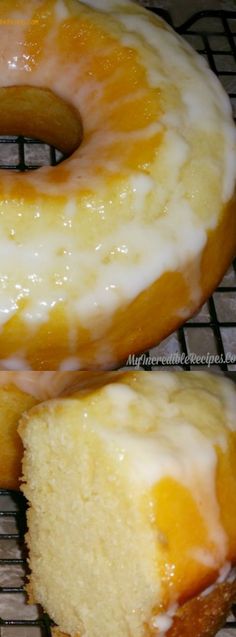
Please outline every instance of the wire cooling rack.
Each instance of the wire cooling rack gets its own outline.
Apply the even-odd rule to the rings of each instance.
[[[169,367],[188,370],[211,366],[212,371],[236,371],[236,260],[210,300],[204,305],[199,314],[189,321],[179,330],[155,348],[139,357],[132,358],[129,362],[130,367],[152,370],[156,368]],[[218,76],[230,96],[236,117],[236,12],[228,11],[205,11],[193,15],[188,21],[176,29],[193,47],[206,57],[212,69]],[[43,165],[55,165],[63,159],[63,155],[53,148],[34,140],[22,137],[0,137],[0,168],[19,170],[23,171],[37,168]],[[173,26],[169,13],[164,10],[147,7],[154,12],[162,16]]]
[[[50,624],[50,620],[39,607],[27,605],[24,590],[24,586],[27,570],[27,564],[25,548],[23,541],[24,534],[26,526],[25,515],[25,502],[23,496],[8,491],[0,490],[0,637],[51,637]],[[235,637],[236,631],[236,622],[232,611],[232,613],[225,627],[218,635],[218,637]]]
[[[27,605],[24,588],[27,572],[27,563],[26,552],[24,544],[24,534],[26,529],[25,510],[25,501],[22,495],[4,490],[0,490],[0,637],[51,637],[50,623],[49,619],[38,606],[32,605]]]

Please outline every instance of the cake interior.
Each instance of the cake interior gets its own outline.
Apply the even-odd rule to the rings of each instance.
[[[70,404],[70,411],[57,407],[56,418],[34,418],[31,422],[29,434],[25,434],[25,445],[30,434],[30,450],[24,464],[24,474],[30,476],[30,482],[24,490],[32,505],[28,514],[30,530],[28,539],[31,549],[31,566],[33,573],[30,586],[37,601],[43,605],[64,632],[92,637],[110,637],[111,633],[117,637],[142,636],[147,616],[151,618],[152,611],[160,597],[160,589],[157,576],[155,533],[145,515],[142,496],[129,481],[128,472],[121,468],[99,436],[91,429],[81,430],[78,414],[78,403]]]

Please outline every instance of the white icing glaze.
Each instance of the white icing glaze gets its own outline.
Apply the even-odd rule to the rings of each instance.
[[[214,583],[214,584],[208,587],[203,591],[202,590],[201,597],[205,597],[213,592],[218,585],[223,583],[226,582],[231,583],[235,581],[236,577],[236,571],[235,566],[233,569],[232,566],[229,562],[226,562],[224,566],[220,569],[218,578],[217,579]]]
[[[214,570],[215,564],[215,560],[211,553],[202,548],[196,547],[196,548],[191,550],[190,557],[192,558],[201,564],[209,568]]]
[[[139,373],[130,372],[117,378],[117,383],[108,383],[103,389],[101,394],[95,393],[91,400],[91,406],[86,405],[84,416],[84,427],[91,427],[105,443],[118,464],[122,463],[124,472],[127,471],[134,487],[145,491],[167,476],[172,478],[184,486],[188,485],[205,523],[211,545],[217,547],[218,563],[214,551],[210,551],[201,546],[192,547],[188,557],[212,569],[217,568],[224,563],[227,555],[227,537],[221,521],[215,482],[217,463],[216,447],[220,447],[224,453],[227,448],[227,434],[236,428],[235,408],[233,423],[231,410],[234,402],[236,408],[236,393],[234,384],[227,380],[204,373],[184,374],[164,372]]]
[[[173,623],[174,617],[178,609],[178,604],[172,604],[166,612],[167,613],[161,613],[157,615],[153,618],[151,623],[152,627],[158,629],[158,637],[165,637],[165,636],[167,632],[171,627]]]
[[[222,387],[224,403],[225,403],[225,407],[227,415],[227,422],[229,427],[232,431],[236,431],[236,421],[235,417],[236,411],[236,396],[235,392],[232,392],[230,386],[226,380],[223,380]]]
[[[173,426],[173,415],[167,420],[160,423],[156,433],[147,436],[147,432],[139,435],[134,435],[123,430],[114,431],[110,433],[105,430],[101,432],[102,437],[116,449],[119,456],[118,460],[131,463],[130,472],[133,480],[147,486],[151,486],[159,481],[165,476],[170,476],[184,485],[191,485],[199,509],[203,511],[205,522],[209,531],[209,535],[221,554],[222,559],[224,559],[227,543],[226,536],[220,521],[219,510],[216,496],[214,492],[214,483],[217,458],[211,443],[202,433],[198,431],[188,423],[178,423],[178,441],[176,437],[176,431]],[[204,562],[202,554],[196,546],[196,551],[191,551],[190,557],[194,557],[197,561]],[[205,563],[210,567],[210,558],[212,567],[215,559],[210,555],[205,557]],[[119,420],[124,413],[124,406],[120,395]],[[211,508],[201,506],[204,493],[204,502],[208,497],[211,504]]]
[[[5,371],[7,372],[0,371],[0,387],[5,386],[13,385],[22,391],[33,396],[41,401],[51,398],[56,397],[62,393],[68,386],[76,381],[77,374],[48,371],[49,372],[25,372],[21,371],[19,372]]]
[[[63,0],[57,0],[55,7],[56,16],[57,20],[62,21],[69,18],[70,16],[70,14]]]
[[[60,371],[70,371],[79,370],[80,368],[80,362],[78,358],[73,356],[72,357],[68,357],[68,358],[63,360],[60,366]]]
[[[28,361],[22,356],[17,355],[19,356],[11,356],[6,359],[2,359],[0,362],[0,370],[28,370],[30,369],[30,365]]]
[[[84,142],[66,162],[68,177],[66,182],[49,182],[48,177],[56,168],[47,167],[24,175],[25,184],[35,187],[38,193],[34,209],[26,210],[24,197],[15,203],[8,194],[17,176],[5,173],[6,197],[1,201],[0,211],[4,229],[0,249],[4,266],[1,270],[0,322],[2,326],[17,312],[22,299],[28,300],[21,317],[34,328],[47,321],[51,309],[64,302],[70,316],[92,331],[96,320],[100,333],[106,312],[107,321],[120,305],[131,300],[166,271],[184,269],[187,261],[200,255],[206,243],[208,230],[216,226],[222,207],[232,196],[236,174],[235,135],[228,98],[203,61],[159,19],[151,17],[133,2],[114,0],[86,0],[75,5],[78,18],[85,13],[93,21],[93,9],[108,13],[104,27],[126,47],[134,47],[145,70],[150,86],[164,89],[175,82],[179,89],[182,101],[180,108],[169,107],[159,117],[157,122],[141,130],[118,132],[109,127],[109,117],[117,106],[116,101],[108,103],[101,119],[100,102],[111,79],[98,83],[88,72],[95,51],[76,61],[57,59],[54,43],[59,27],[70,13],[68,0],[55,0],[53,26],[44,44],[42,60],[36,63],[32,57],[26,55],[23,46],[27,25],[1,27],[1,46],[0,73],[2,85],[26,84],[34,86],[48,86],[66,100],[71,101],[81,114],[86,135]],[[192,132],[222,137],[222,152],[219,158],[209,154],[206,160],[212,181],[220,184],[219,196],[205,217],[201,217],[204,201],[199,203],[198,215],[194,208],[195,190],[190,198],[186,196],[185,169],[192,156]],[[129,172],[122,176],[117,188],[112,186],[108,194],[106,180],[113,174],[122,174],[123,157],[120,151],[109,159],[104,154],[115,141],[123,143],[124,153],[135,140],[150,139],[159,131],[163,134],[163,141],[158,149],[152,166]],[[56,231],[51,222],[49,212],[44,210],[40,193],[51,195],[52,199],[58,195],[66,195],[67,205],[54,203],[50,212],[58,215]],[[22,15],[26,22],[32,19],[39,2],[33,0]],[[26,214],[29,221],[29,233],[22,236],[19,219]],[[18,218],[17,224],[12,220],[12,233],[9,239],[8,217],[14,212]],[[125,94],[119,101],[121,112],[132,95]],[[104,44],[103,54],[109,56],[112,46]],[[61,364],[74,366],[72,336],[71,345],[72,362]],[[143,210],[152,216],[151,222],[147,223]],[[95,171],[105,167],[105,178]],[[90,194],[82,197],[81,192],[90,188]],[[195,301],[202,296],[198,286]],[[137,85],[136,98],[142,89]]]
[[[135,196],[135,214],[142,214],[143,212],[147,196],[152,193],[155,184],[154,179],[146,175],[139,175],[133,177],[132,184],[132,191]]]

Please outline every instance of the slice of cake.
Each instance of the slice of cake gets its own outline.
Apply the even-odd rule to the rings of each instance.
[[[43,606],[62,631],[74,636],[99,637],[144,637],[169,635],[173,637],[209,637],[215,634],[236,594],[234,565],[236,561],[236,393],[234,384],[224,378],[203,373],[184,373],[112,372],[93,377],[88,375],[87,387],[64,398],[53,400],[33,408],[21,421],[20,433],[25,448],[23,490],[30,503],[27,540],[29,548],[31,573],[29,588],[32,598]]]

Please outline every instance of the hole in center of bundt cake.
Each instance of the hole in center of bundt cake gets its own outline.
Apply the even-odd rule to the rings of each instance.
[[[63,100],[49,89],[27,86],[13,86],[9,87],[0,88],[0,136],[22,136],[48,144],[59,150],[64,155],[68,157],[78,148],[82,141],[83,135],[82,123],[80,115],[76,109],[70,104]],[[32,167],[37,168],[38,160],[35,166],[22,166],[22,158],[18,165],[16,161],[12,162],[16,165],[11,166],[11,161],[9,139],[1,139],[1,142],[5,141],[9,144],[0,144],[0,168],[6,167],[23,169]],[[36,147],[35,155],[37,160],[37,149]]]

